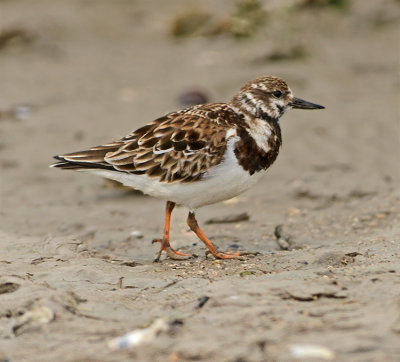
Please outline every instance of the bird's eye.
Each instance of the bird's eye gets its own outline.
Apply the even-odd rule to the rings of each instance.
[[[283,93],[279,90],[275,91],[272,93],[275,98],[281,98],[282,94]]]

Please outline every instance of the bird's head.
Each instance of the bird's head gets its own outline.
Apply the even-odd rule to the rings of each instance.
[[[279,119],[289,108],[308,109],[323,109],[325,107],[294,97],[291,90],[285,81],[277,77],[270,76],[261,77],[247,83],[233,98],[230,103],[242,113],[252,118],[266,118]]]

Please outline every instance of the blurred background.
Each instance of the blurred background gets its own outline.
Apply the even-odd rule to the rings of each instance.
[[[327,106],[324,112],[291,111],[282,120],[284,143],[280,157],[270,172],[269,190],[282,189],[280,197],[289,192],[327,194],[342,197],[352,192],[369,193],[392,187],[398,178],[399,136],[398,118],[399,84],[399,1],[325,0],[253,0],[199,1],[81,0],[58,1],[0,0],[0,142],[1,198],[8,211],[2,211],[3,227],[21,232],[21,221],[29,223],[32,216],[28,207],[23,211],[17,205],[23,201],[43,215],[34,221],[30,232],[44,232],[55,223],[44,204],[54,202],[62,195],[68,200],[80,188],[100,186],[103,181],[90,177],[46,169],[53,155],[81,149],[116,139],[163,114],[199,102],[228,101],[245,82],[262,75],[276,75],[285,79],[297,96]],[[55,210],[53,217],[61,217]]]
[[[84,250],[103,251],[145,262],[150,261],[159,246],[148,243],[162,232],[164,206],[162,202],[125,189],[96,177],[48,168],[54,155],[79,150],[120,138],[136,128],[164,114],[196,103],[228,101],[247,81],[263,75],[276,75],[286,80],[296,96],[326,106],[324,111],[290,111],[282,119],[283,147],[277,160],[261,183],[245,194],[228,202],[210,206],[197,214],[200,224],[212,217],[240,210],[248,212],[250,221],[232,225],[207,224],[205,231],[223,250],[233,244],[240,248],[268,253],[277,249],[274,233],[276,225],[283,224],[286,231],[291,233],[298,247],[320,247],[326,251],[359,245],[360,239],[375,243],[378,255],[382,242],[399,242],[398,203],[400,140],[399,119],[400,1],[396,0],[80,0],[0,0],[0,234],[4,247],[19,245],[19,256],[29,259],[33,253],[41,254],[51,240],[81,240]],[[174,245],[203,255],[203,248],[186,228],[186,209],[176,208],[173,224]],[[288,269],[307,257],[294,255],[287,265]],[[78,256],[67,253],[60,258],[75,260]],[[92,265],[86,258],[83,267],[86,271]],[[389,257],[381,255],[381,263]]]

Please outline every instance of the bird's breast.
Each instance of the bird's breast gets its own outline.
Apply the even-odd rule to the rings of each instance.
[[[255,173],[269,168],[276,159],[278,155],[280,147],[282,143],[281,133],[278,121],[267,122],[259,119],[251,122],[247,127],[243,127],[238,130],[239,139],[236,144],[235,150],[235,154],[238,160],[239,165],[251,175]]]

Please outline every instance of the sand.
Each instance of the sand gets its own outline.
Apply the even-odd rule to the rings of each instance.
[[[400,9],[397,1],[352,1],[348,9],[319,8],[285,11],[290,1],[267,3],[268,20],[253,37],[238,40],[227,34],[174,39],[170,34],[172,18],[192,8],[212,12],[215,19],[227,19],[234,5],[229,1],[119,1],[1,0],[0,5],[0,112],[0,361],[291,361],[295,360],[392,361],[400,360],[399,173],[399,30]],[[159,247],[150,241],[162,234],[164,202],[117,187],[91,175],[48,169],[52,156],[111,141],[167,112],[180,108],[179,97],[186,89],[204,90],[212,101],[227,101],[246,81],[268,73],[286,78],[296,96],[327,106],[325,111],[291,111],[282,118],[283,147],[277,161],[258,185],[237,198],[198,210],[198,219],[207,235],[222,250],[234,249],[256,251],[261,254],[241,260],[219,261],[205,256],[205,247],[186,227],[186,208],[178,207],[172,216],[172,246],[199,256],[189,261],[164,260],[160,263],[151,263]],[[146,328],[160,317],[169,327],[150,341],[128,349],[110,349],[110,340],[136,329]],[[228,216],[248,212],[249,221],[205,224],[208,219]],[[277,61],[273,55],[282,50],[286,52],[300,44],[304,54]],[[289,250],[282,250],[273,233],[279,224],[289,241]],[[4,42],[5,31],[11,32],[13,39]]]

